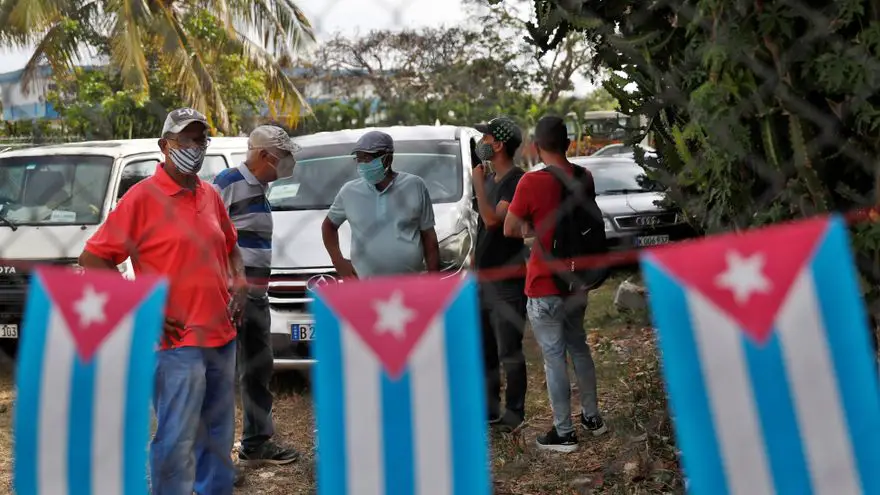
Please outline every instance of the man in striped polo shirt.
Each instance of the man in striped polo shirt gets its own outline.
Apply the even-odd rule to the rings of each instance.
[[[268,387],[273,371],[273,358],[270,339],[270,318],[267,291],[272,255],[272,239],[273,223],[270,206],[266,194],[269,183],[292,175],[295,164],[293,153],[299,150],[284,130],[278,126],[265,125],[257,127],[249,136],[247,160],[237,167],[222,171],[214,180],[214,185],[223,200],[238,234],[238,243],[249,285],[249,295],[238,330],[240,379],[243,411],[243,428],[238,461],[247,466],[254,467],[266,464],[282,465],[294,462],[300,456],[297,451],[272,440],[274,429],[272,414],[273,397]]]

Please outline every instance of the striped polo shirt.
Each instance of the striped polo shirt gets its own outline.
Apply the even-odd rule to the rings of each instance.
[[[265,297],[272,258],[272,243],[273,221],[270,206],[266,196],[267,185],[260,183],[244,162],[237,167],[224,170],[215,177],[214,184],[228,210],[231,219],[238,233],[238,243],[242,256],[248,281],[251,285],[251,296]]]

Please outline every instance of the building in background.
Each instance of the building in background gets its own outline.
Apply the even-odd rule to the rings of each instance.
[[[0,74],[0,105],[2,105],[2,120],[7,121],[28,121],[38,119],[58,119],[58,114],[46,98],[49,92],[56,90],[51,75],[51,70],[47,65],[39,68],[35,77],[32,81],[28,92],[25,92],[21,81],[24,70],[14,71]]]

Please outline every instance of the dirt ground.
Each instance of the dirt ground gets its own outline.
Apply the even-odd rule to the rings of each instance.
[[[535,436],[551,425],[551,414],[544,381],[542,360],[537,346],[529,331],[525,343],[530,381],[527,409],[527,423],[521,432],[492,437],[493,477],[496,494],[524,495],[553,494],[647,494],[684,493],[654,347],[653,334],[643,314],[620,315],[613,307],[613,293],[622,277],[634,274],[623,274],[611,280],[600,290],[592,294],[586,322],[599,377],[600,408],[612,432],[599,439],[582,439],[580,450],[573,454],[548,454],[534,449]],[[305,452],[304,458],[289,466],[248,470],[245,485],[236,490],[236,494],[302,494],[315,492],[313,414],[309,391],[298,378],[289,375],[276,377],[277,396],[275,410],[277,436]],[[11,493],[11,421],[14,402],[14,391],[11,365],[0,358],[0,493]]]

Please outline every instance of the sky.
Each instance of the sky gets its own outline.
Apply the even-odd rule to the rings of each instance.
[[[298,0],[298,5],[304,10],[316,29],[319,40],[337,32],[347,35],[365,34],[371,30],[406,27],[413,28],[429,26],[434,27],[447,26],[460,23],[466,19],[461,0]],[[29,58],[31,50],[6,51],[0,50],[1,72],[11,71],[23,68]]]

